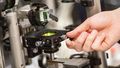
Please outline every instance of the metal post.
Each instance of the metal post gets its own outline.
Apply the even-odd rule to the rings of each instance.
[[[25,68],[25,61],[24,63],[25,59],[24,61],[24,55],[21,42],[20,37],[18,25],[17,16],[16,12],[11,12],[7,13],[6,17],[9,25],[9,29],[10,43],[11,49],[13,60],[14,65],[13,66],[12,68]]]
[[[2,42],[2,27],[0,27],[0,68],[5,68],[5,64],[4,57],[3,47]]]
[[[54,1],[56,0],[45,0],[45,1],[47,5],[48,6],[50,7],[48,8],[53,10],[53,12],[51,13],[55,14],[56,10],[55,11],[55,6]]]
[[[99,65],[99,68],[108,68],[107,65],[106,57],[105,56],[105,52],[98,52],[98,58],[102,59],[101,60],[101,65]]]
[[[94,5],[95,6],[86,8],[87,12],[87,17],[89,17],[97,13],[101,12],[101,9],[100,0],[94,0]],[[107,64],[105,56],[105,52],[97,52],[96,55],[99,56],[97,57],[101,59],[101,65],[100,65],[96,68],[107,68]]]
[[[90,7],[88,7],[86,8],[87,12],[87,17],[89,17],[97,13],[101,12],[101,7],[100,0],[93,0],[94,2],[94,6]]]

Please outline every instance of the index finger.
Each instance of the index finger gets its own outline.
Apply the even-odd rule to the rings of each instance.
[[[80,25],[73,30],[67,33],[66,35],[71,38],[73,38],[79,36],[80,33],[84,31],[87,31],[89,28],[89,23],[88,25],[89,21],[88,19],[85,21]]]

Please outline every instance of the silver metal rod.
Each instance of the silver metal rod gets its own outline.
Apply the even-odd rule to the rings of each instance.
[[[94,0],[94,5],[95,6],[86,8],[87,12],[87,17],[89,17],[97,13],[101,12],[101,5],[100,0]],[[96,55],[99,56],[97,57],[101,59],[101,65],[100,65],[97,67],[95,68],[107,68],[107,63],[105,55],[105,52],[97,52]]]
[[[54,53],[50,53],[50,59],[51,61],[54,60]]]
[[[106,59],[107,59],[105,55],[105,52],[98,52],[98,56],[101,60],[101,65],[99,65],[99,68],[108,68]]]
[[[93,0],[94,2],[94,6],[90,7],[88,7],[86,8],[87,12],[87,17],[89,17],[100,12],[101,12],[101,5],[100,0]]]
[[[0,27],[0,68],[5,68],[5,64],[4,55],[2,42],[2,27]]]
[[[7,13],[6,17],[9,25],[9,29],[10,43],[11,49],[13,60],[14,65],[13,66],[12,68],[25,68],[25,61],[24,63],[25,59],[24,61],[24,55],[21,42],[20,37],[18,25],[17,16],[16,12],[11,12]]]

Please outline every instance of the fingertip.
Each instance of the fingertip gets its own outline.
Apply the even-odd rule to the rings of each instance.
[[[92,46],[92,49],[96,51],[104,51],[104,48],[101,47],[101,45],[96,45],[98,46]]]
[[[66,35],[67,37],[71,36],[71,32],[67,32]]]
[[[74,31],[67,32],[66,35],[68,37],[72,38],[76,37],[81,33],[76,31],[72,30]]]
[[[94,29],[92,32],[95,34],[99,33],[98,32],[98,31]]]
[[[68,43],[68,45],[71,44],[71,41],[69,39],[65,41],[67,45]]]
[[[76,48],[74,49],[78,52],[81,52],[83,50]]]
[[[73,38],[81,34],[81,32],[86,31],[89,29],[89,25],[85,23],[83,23],[77,27],[73,30],[71,31],[66,33],[67,36]]]
[[[99,45],[92,45],[91,48],[95,50],[98,50],[99,49]]]
[[[98,50],[101,44],[101,43],[97,37],[95,41],[92,45],[91,48],[95,50]]]
[[[91,48],[97,51],[104,51],[105,49],[104,45],[103,45],[105,37],[105,35],[106,34],[102,33],[98,35],[91,47],[93,47]]]
[[[72,41],[68,40],[66,40],[66,44],[68,48],[72,49],[73,48],[73,44]]]
[[[83,51],[87,52],[91,52],[95,50],[91,49],[83,49]]]

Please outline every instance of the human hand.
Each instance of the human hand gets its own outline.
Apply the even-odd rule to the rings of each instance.
[[[120,39],[120,18],[119,20],[120,16],[120,8],[112,11],[109,11],[101,12],[89,18],[84,22],[72,31],[67,33],[66,35],[70,38],[73,38],[73,40],[70,40],[66,41],[66,43],[68,47],[76,50],[79,51],[84,50],[82,51],[87,51],[87,52],[95,50],[98,51],[103,51],[107,50]]]

